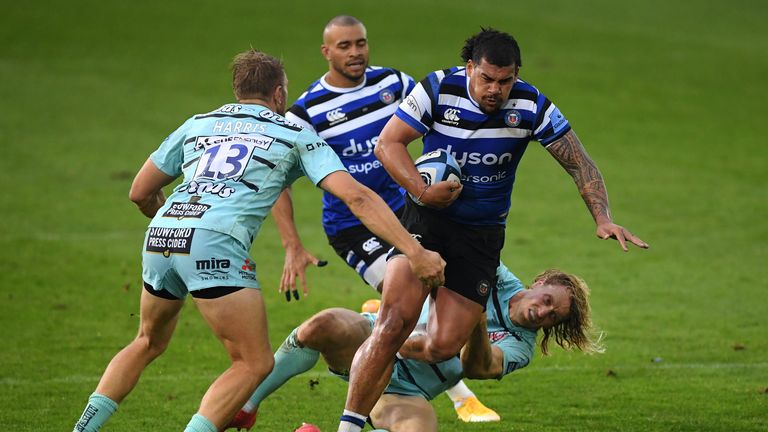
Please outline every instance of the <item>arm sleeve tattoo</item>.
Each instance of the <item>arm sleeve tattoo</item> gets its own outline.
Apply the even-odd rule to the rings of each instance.
[[[603,179],[598,168],[588,155],[575,133],[571,130],[562,137],[546,147],[552,155],[569,174],[574,180],[585,203],[596,222],[602,219],[611,219],[607,193]]]

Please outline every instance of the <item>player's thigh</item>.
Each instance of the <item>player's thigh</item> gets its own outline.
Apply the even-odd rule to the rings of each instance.
[[[427,326],[427,330],[431,344],[440,351],[451,355],[458,352],[465,343],[481,316],[483,309],[480,305],[456,292],[443,287],[439,287],[436,295],[431,300],[430,310]]]
[[[347,309],[339,308],[332,308],[320,312],[301,324],[298,329],[298,339],[304,345],[320,352],[331,369],[343,372],[348,371],[357,350],[370,335],[375,321],[375,315],[368,313],[360,314]]]
[[[215,334],[223,343],[233,360],[255,360],[266,355],[272,355],[267,335],[267,319],[263,299],[259,289],[251,288],[246,288],[215,298],[194,298],[198,309]]]
[[[393,432],[432,432],[437,431],[437,419],[434,410],[429,402],[424,398],[417,396],[408,396],[392,394],[383,394],[371,412],[371,420],[375,427],[387,430]]]
[[[421,312],[423,303],[429,292],[412,271],[410,266],[410,262],[405,256],[394,256],[388,260],[381,305],[379,309],[375,332],[383,330],[390,331],[402,328],[408,334],[415,325]]]
[[[178,320],[179,313],[183,305],[184,301],[179,299],[173,299],[163,298],[153,294],[145,288],[142,292],[140,302],[140,321],[139,336],[149,337],[153,344],[165,345],[170,340]]]

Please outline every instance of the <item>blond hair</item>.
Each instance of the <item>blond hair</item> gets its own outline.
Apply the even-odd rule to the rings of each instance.
[[[276,58],[265,53],[250,49],[235,56],[232,63],[232,67],[233,80],[232,84],[234,93],[238,100],[254,98],[268,98],[277,87],[281,85],[285,85],[285,74],[282,62]]]
[[[540,347],[543,355],[548,355],[548,343],[551,337],[554,337],[555,342],[564,349],[568,350],[576,348],[583,352],[588,354],[605,352],[601,342],[602,334],[596,335],[593,326],[589,301],[590,290],[586,283],[580,277],[555,269],[549,269],[536,276],[533,283],[541,281],[545,284],[564,286],[570,294],[570,309],[567,317],[562,321],[549,328],[543,328],[543,337],[540,342]]]

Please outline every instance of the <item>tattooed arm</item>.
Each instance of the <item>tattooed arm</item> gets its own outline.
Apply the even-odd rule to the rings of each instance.
[[[624,251],[628,250],[626,244],[627,240],[642,248],[648,248],[648,245],[625,228],[613,223],[611,216],[605,184],[598,168],[589,156],[573,130],[569,130],[564,136],[545,147],[574,180],[585,203],[597,225],[596,233],[598,237],[604,239],[613,238],[617,240]]]

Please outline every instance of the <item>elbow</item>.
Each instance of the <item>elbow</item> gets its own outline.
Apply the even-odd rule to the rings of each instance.
[[[134,185],[131,188],[128,195],[129,199],[137,205],[140,206],[144,203],[148,201],[150,197],[146,192],[141,190]]]
[[[469,379],[485,380],[490,379],[494,379],[499,375],[493,373],[489,369],[480,367],[472,366],[474,367],[464,367],[464,376]]]
[[[382,160],[382,158],[385,152],[384,147],[383,141],[380,139],[374,147],[374,153],[375,157],[379,160]]]

